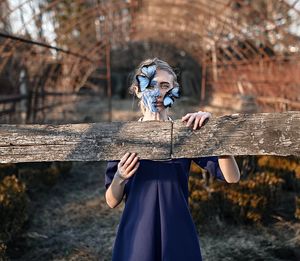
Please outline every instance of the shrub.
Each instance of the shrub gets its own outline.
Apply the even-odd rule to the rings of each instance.
[[[190,206],[193,217],[197,224],[201,224],[216,217],[229,221],[237,223],[258,223],[271,221],[273,218],[274,211],[279,204],[282,204],[282,198],[286,197],[286,191],[292,192],[296,195],[299,188],[299,175],[300,165],[298,160],[292,157],[288,158],[279,157],[261,156],[251,160],[247,159],[247,163],[257,162],[257,166],[248,168],[242,177],[240,182],[236,184],[229,184],[217,181],[212,178],[207,179],[205,171],[200,169],[192,164],[191,171],[192,171],[189,182],[190,196]],[[295,218],[300,218],[300,199],[296,198]],[[239,159],[239,166],[245,166],[243,160]],[[295,205],[294,201],[289,203]]]
[[[0,164],[0,242],[0,260],[6,260],[6,252],[8,244],[20,234],[24,225],[28,218],[28,207],[29,199],[27,195],[28,192],[43,190],[54,185],[57,181],[61,174],[64,174],[69,172],[72,166],[72,162],[52,162],[47,163],[31,163],[9,164]]]
[[[295,218],[299,220],[300,220],[300,197],[297,197],[296,195],[295,200],[296,207],[295,210]]]
[[[60,176],[65,174],[69,172],[72,166],[72,162],[50,162],[44,163],[26,163],[18,164],[18,176],[26,185],[29,190],[43,189],[46,187],[50,187],[56,184]]]
[[[0,242],[0,259],[1,261],[5,261],[9,259],[7,258],[6,254],[6,250],[7,248],[6,244],[5,244],[2,242]]]
[[[28,204],[28,199],[26,193],[26,188],[24,183],[17,179],[15,175],[10,176],[6,176],[0,183],[0,218],[1,222],[0,231],[0,252],[5,252],[6,244],[14,238],[17,234],[21,232],[22,227],[27,220],[28,214],[27,210]]]

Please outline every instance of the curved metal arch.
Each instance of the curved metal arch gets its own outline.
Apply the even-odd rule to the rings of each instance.
[[[48,9],[53,8],[58,4],[59,4],[60,1],[58,0],[56,1],[55,1],[46,6],[44,9],[41,9],[44,11]],[[42,11],[35,13],[35,16],[32,16],[31,19],[28,20],[25,24],[25,25],[30,23],[34,18],[36,16],[43,12]],[[79,1],[75,1],[79,4],[83,3],[85,2],[81,0],[77,0]],[[98,9],[99,7],[100,6],[95,6],[91,8],[88,9]],[[30,1],[26,1],[21,4],[23,4],[27,3]],[[187,6],[190,4],[185,4],[183,6]],[[125,2],[121,2],[122,6],[124,3]],[[177,4],[177,6],[181,6],[180,4]],[[219,3],[221,2],[215,1],[213,1]],[[85,9],[83,9],[83,12],[85,12]],[[74,17],[75,20],[78,17]],[[205,6],[205,1],[203,5]],[[223,4],[222,7],[225,5],[222,3]],[[125,5],[128,6],[128,4]],[[215,10],[218,11],[220,10]],[[197,4],[196,2],[195,4]],[[221,22],[223,22],[222,20]]]
[[[181,3],[176,4],[175,8],[180,8],[184,5],[185,9],[191,8],[195,9],[197,6],[198,10],[200,7],[200,13],[204,13],[204,17],[206,15],[211,16],[215,14],[220,9],[225,6],[228,6],[231,2],[230,0],[226,3],[218,1],[213,1],[218,4],[220,8],[218,9],[216,8],[212,8],[212,5],[207,5],[206,6],[206,2],[198,3],[200,2],[193,3],[187,2],[189,3],[179,4]],[[61,1],[54,1],[41,10],[40,13],[45,10],[52,8],[53,8]],[[216,16],[217,19],[220,24],[224,25],[226,24],[224,20],[231,19],[231,17],[228,17]],[[241,29],[242,28],[237,26],[234,31],[238,37],[240,33],[242,38],[243,35],[244,37],[243,32],[240,31]],[[232,30],[233,24],[228,23],[226,26],[228,31]],[[97,5],[90,8],[88,9],[92,9],[96,10],[99,9],[99,5]],[[79,3],[78,4],[84,3],[84,1],[79,0],[75,2]],[[81,15],[80,11],[75,18],[74,16],[74,20]],[[31,16],[33,17],[28,21],[28,23],[32,21],[33,20],[35,16]],[[87,9],[83,9],[81,13],[85,13]],[[119,3],[119,4],[123,5],[125,3],[123,2]],[[30,1],[26,1],[21,4],[24,4]],[[129,5],[126,4],[126,8],[129,8]],[[39,13],[35,14],[39,16]],[[184,21],[185,17],[183,17]],[[213,12],[210,11],[213,10]],[[170,3],[165,3],[168,4]]]
[[[187,1],[182,4],[180,3],[173,4],[171,5],[176,7],[181,11],[178,13],[182,14],[183,7],[187,10],[192,10],[192,12],[196,13],[197,14],[203,14],[205,18],[206,17],[214,17],[221,25],[223,24],[227,25],[230,30],[228,31],[233,31],[237,34],[245,35],[241,32],[241,28],[242,28],[247,25],[243,23],[243,26],[236,26],[233,22],[233,24],[227,22],[226,19],[231,19],[231,17],[225,16],[223,17],[218,14],[220,14],[220,10],[224,10],[224,6],[225,7],[229,5],[227,4],[222,3],[222,5],[219,10],[213,7],[216,5],[207,5],[206,2],[202,3],[198,2],[193,2]],[[168,4],[164,2],[160,2],[162,3],[157,3],[156,9],[160,11],[162,10],[161,6],[167,6]],[[186,19],[185,14],[183,14],[183,17],[185,21]],[[220,3],[220,1],[213,0],[213,2],[217,2]],[[191,11],[190,11],[189,11],[189,15],[191,15]],[[200,17],[199,16],[197,17],[196,15],[196,19]],[[156,3],[152,2],[152,5]],[[231,1],[227,2],[230,3]],[[208,21],[208,19],[205,20]],[[153,14],[152,12],[151,15]]]
[[[144,33],[140,35],[136,35],[134,39],[137,41],[156,41],[156,43],[159,36],[160,41],[158,42],[162,42],[173,46],[184,51],[190,55],[199,58],[204,55],[204,54],[200,48],[189,48],[185,45],[183,41],[180,42],[176,41],[176,37],[170,37],[168,36],[172,33],[168,31],[166,33],[162,34],[160,30],[156,32],[144,32]],[[181,37],[183,39],[189,40],[189,38]]]
[[[220,24],[227,25],[228,28],[228,32],[232,32],[232,28],[234,28],[235,35],[241,37],[241,39],[246,38],[246,39],[248,38],[246,34],[241,31],[241,27],[242,28],[247,24],[245,24],[242,26],[235,26],[235,23],[229,23],[226,21],[222,20],[222,16],[221,18],[215,11],[215,19],[219,20]],[[205,2],[204,4],[202,3],[201,7],[199,7],[200,3],[198,2],[193,6],[194,8],[192,9],[195,9],[195,7],[201,8],[207,12],[207,10],[202,7],[205,6]],[[246,45],[248,50],[252,50],[252,48],[247,42],[243,43]],[[229,19],[233,21],[232,17],[228,16],[224,16],[224,19],[227,20]],[[187,4],[182,4],[178,3],[177,5],[182,6],[186,6],[191,4],[186,2],[185,3]],[[263,50],[259,50],[261,54],[262,55],[266,55],[265,51]],[[206,12],[206,15],[211,15],[210,9],[207,14]],[[233,2],[229,0],[227,5],[228,5]],[[159,10],[159,6],[157,5],[158,10]],[[218,1],[213,1],[216,2],[221,3]],[[211,10],[211,6],[209,6],[210,8]],[[225,7],[224,3],[223,4]],[[198,3],[198,7],[197,5]],[[203,14],[203,11],[202,12]]]
[[[210,35],[207,34],[207,35],[199,33],[197,32],[199,31],[195,30],[189,31],[191,30],[191,26],[190,28],[185,30],[186,33],[189,32],[189,35],[196,35],[202,39],[210,45],[214,42],[216,43],[216,47],[224,49],[221,47],[223,46],[219,46],[219,44],[222,45],[222,43],[219,43],[213,39]],[[246,51],[250,49],[251,48],[249,48],[244,51],[234,47],[235,53],[239,53],[239,56],[242,58],[247,59]],[[230,56],[232,60],[235,60],[236,58],[233,52]],[[167,28],[166,30],[162,29],[159,30],[165,33],[167,32]],[[180,35],[180,31],[176,31],[178,35],[179,33]],[[203,49],[203,53],[205,52]],[[147,29],[149,29],[148,27]],[[180,37],[182,37],[181,35]],[[253,51],[252,52],[253,54]]]
[[[211,17],[215,17],[216,23],[224,27],[225,32],[233,32],[237,40],[247,40],[247,34],[241,30],[244,27],[245,23],[243,22],[242,26],[235,24],[235,18],[229,14],[228,16],[218,13],[224,7],[228,6],[235,1],[222,1],[214,0],[213,4],[209,4],[205,1],[190,1],[175,3],[168,1],[163,5],[172,5],[175,11],[179,10],[179,16],[168,17],[168,21],[171,23],[175,21],[186,22],[187,17],[187,13],[190,9],[196,14],[203,14],[203,17],[208,17],[207,23]],[[196,24],[203,21],[202,17],[195,15],[195,18],[186,31],[188,35],[187,37],[180,37],[180,28],[174,28],[174,34],[170,39],[159,37],[164,42],[179,46],[184,46],[183,39],[194,38],[190,36],[197,36],[193,41],[196,46],[192,46],[190,52],[194,53],[199,58],[206,55],[202,43],[197,43],[198,40],[202,40],[208,43],[213,39],[216,43],[217,47],[227,51],[223,45],[228,43],[221,36],[222,30],[216,34],[219,38],[217,39],[210,35],[209,35],[207,30],[197,30]],[[70,22],[65,24],[67,25],[62,27],[64,31],[76,26],[80,22],[82,22],[84,26],[89,23],[89,19],[84,18],[89,9],[93,13],[100,10],[104,12],[102,5],[96,5],[89,8],[84,8],[68,21]],[[144,16],[147,20],[151,15],[151,21],[155,24],[150,26],[150,29],[156,27],[158,30],[157,36],[163,32],[167,32],[166,25],[159,25],[160,21],[160,14],[155,12],[148,14],[144,12],[140,14],[140,18],[135,18],[132,20],[141,20]],[[266,54],[262,49],[253,50],[252,46],[247,44],[247,41],[245,41],[246,49],[239,48],[238,46],[233,45],[232,47],[244,60],[248,60],[247,52],[250,51],[258,56]],[[28,24],[38,15],[46,10],[50,10],[60,3],[60,0],[56,0],[43,8],[29,19]],[[83,48],[90,48],[97,44],[92,37],[87,37],[85,42],[83,41],[79,41],[79,45]],[[145,25],[141,25],[145,27],[136,31],[137,37],[145,37],[141,33],[148,35],[150,30]],[[161,2],[154,1],[147,4],[154,8],[161,8]],[[116,31],[104,35],[104,39],[115,33]],[[14,42],[12,47],[14,50],[19,46],[21,46]],[[124,5],[124,1],[118,1],[117,4]],[[84,0],[77,0],[76,3],[84,3]],[[143,3],[141,1],[140,10],[143,11]],[[126,4],[126,9],[130,9],[130,4]],[[122,8],[116,7],[117,11],[121,12]],[[122,39],[118,38],[116,40],[122,44]],[[29,0],[22,3],[19,7],[26,3],[31,0]],[[182,10],[186,10],[186,13],[180,12]],[[123,31],[117,31],[122,35]],[[11,42],[9,44],[5,46],[11,46]],[[217,58],[221,61],[221,56]],[[131,17],[129,13],[127,17]],[[178,42],[178,38],[182,39]],[[282,30],[279,32],[284,33]]]
[[[232,26],[232,25],[219,19],[219,17],[217,17],[217,19],[220,23],[221,24],[226,24],[228,28],[229,33],[231,30],[232,32],[232,27],[234,30],[237,36],[241,36],[239,37],[243,38],[246,36],[239,30],[237,30],[241,28],[233,28]],[[153,18],[152,16],[152,20],[157,19],[158,19],[160,19],[156,17],[158,16],[154,16]],[[201,12],[203,13],[205,12],[202,12],[207,10],[201,9]],[[160,23],[160,20],[158,20],[158,21],[157,25],[158,24]],[[157,9],[159,10],[159,8],[157,5]],[[174,20],[174,24],[176,21],[177,20]],[[184,19],[186,18],[183,18],[183,21],[185,21]],[[211,38],[210,36],[209,40]],[[216,40],[214,39],[213,39],[214,41]],[[176,19],[178,18],[177,16]]]
[[[150,33],[150,34],[154,34],[151,32],[155,30],[153,29],[157,29],[159,30],[156,30],[160,32],[158,36],[161,38],[159,35],[168,34],[169,32],[168,28],[158,21],[157,22],[158,25],[153,25],[153,27],[143,27],[143,30],[141,27],[137,32],[137,33],[142,32],[141,34],[142,36],[146,34],[146,31]],[[213,41],[215,41],[212,36],[210,36],[207,34],[205,35],[201,33],[200,34],[198,30],[193,30],[193,28],[191,27],[185,29],[185,33],[188,33],[187,41],[191,41],[191,35],[195,35],[199,37],[199,39],[201,39],[203,40],[210,45],[211,45]],[[176,35],[181,34],[181,30],[178,30],[174,29],[173,32]],[[244,57],[247,55],[242,54],[239,56]],[[232,53],[232,59],[236,59],[235,58]],[[181,36],[177,38],[183,38],[183,36]],[[203,53],[206,51],[202,50],[202,54]],[[199,48],[201,48],[201,46],[199,43]],[[152,21],[154,20],[153,18]]]

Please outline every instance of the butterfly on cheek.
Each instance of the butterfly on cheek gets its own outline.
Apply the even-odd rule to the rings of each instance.
[[[159,88],[152,88],[154,89],[147,88],[147,90],[142,93],[142,100],[144,105],[152,112],[158,112],[158,110],[156,106],[157,98],[159,95],[160,97],[160,92]]]
[[[138,85],[139,87],[139,91],[142,92],[146,90],[148,88],[154,88],[157,84],[157,82],[156,81],[152,79],[152,80],[147,77],[146,77],[142,75],[138,75],[137,78]]]
[[[178,86],[177,86],[173,88],[168,91],[165,95],[163,101],[164,106],[167,107],[171,107],[175,100],[175,98],[179,98],[180,96],[180,91]]]

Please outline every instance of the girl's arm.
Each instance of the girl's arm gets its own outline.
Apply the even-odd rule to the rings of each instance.
[[[237,164],[234,157],[232,156],[219,156],[218,158],[218,162],[222,172],[225,179],[228,183],[235,183],[239,181],[240,179],[240,172]]]
[[[218,158],[218,162],[220,166],[222,172],[226,181],[230,183],[235,183],[239,181],[240,177],[240,172],[237,164],[233,156],[221,156],[219,157]],[[205,112],[199,111],[200,112],[193,113],[189,113],[182,117],[182,121],[185,122],[187,127],[192,127],[194,130],[198,129],[202,127],[206,119],[208,119],[212,116],[209,112]]]
[[[137,153],[126,153],[122,158],[119,163],[117,172],[116,172],[112,181],[105,194],[106,201],[108,205],[110,208],[114,208],[119,205],[123,197],[125,184],[125,180],[129,178],[135,173],[139,166],[138,158],[136,154]]]
[[[118,175],[115,175],[112,181],[112,182],[106,191],[105,195],[106,201],[106,202],[110,208],[115,208],[121,201],[123,197],[123,193],[125,185],[125,180],[121,179]]]

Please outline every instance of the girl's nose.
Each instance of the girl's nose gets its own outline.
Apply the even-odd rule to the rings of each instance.
[[[164,96],[166,92],[166,90],[160,90],[160,97],[164,97]]]

